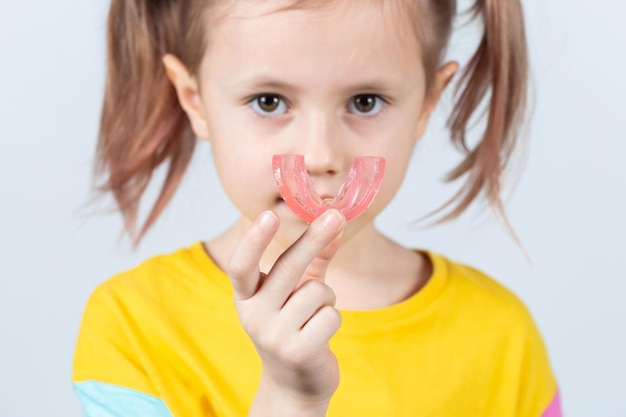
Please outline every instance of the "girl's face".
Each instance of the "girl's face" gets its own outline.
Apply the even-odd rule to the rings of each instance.
[[[209,27],[209,45],[197,78],[198,95],[194,104],[185,106],[197,135],[211,142],[217,171],[226,192],[245,218],[252,221],[265,209],[275,210],[282,220],[281,232],[286,240],[294,240],[307,226],[282,203],[272,170],[272,155],[288,153],[302,154],[319,195],[335,195],[344,181],[355,155],[385,156],[387,165],[382,187],[372,206],[348,227],[357,228],[369,223],[389,203],[401,185],[416,140],[421,136],[433,104],[425,103],[425,76],[420,60],[421,51],[412,27],[411,17],[388,1],[337,1],[318,9],[274,11],[285,4],[282,0],[258,2],[234,2],[227,16]]]

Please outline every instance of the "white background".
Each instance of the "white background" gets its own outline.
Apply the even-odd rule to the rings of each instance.
[[[450,104],[443,102],[416,154],[409,177],[396,200],[380,218],[380,227],[408,246],[429,248],[482,269],[513,289],[529,306],[545,338],[562,391],[565,413],[569,416],[626,416],[626,271],[626,123],[626,31],[624,21],[626,3],[615,0],[529,0],[525,2],[534,81],[535,109],[525,170],[514,193],[507,199],[508,216],[533,260],[531,265],[500,224],[480,205],[456,222],[427,230],[408,227],[410,221],[437,207],[457,188],[442,185],[439,178],[459,159],[442,130]],[[82,309],[96,284],[154,254],[166,252],[215,235],[236,217],[233,209],[221,193],[210,163],[210,149],[201,145],[191,169],[173,203],[137,252],[131,251],[126,240],[118,240],[121,223],[117,215],[104,215],[82,210],[89,197],[89,177],[97,130],[104,78],[104,31],[108,1],[15,1],[0,1],[0,417],[79,416],[81,411],[70,384],[71,360]],[[450,54],[457,59],[468,55],[469,37],[455,40]]]

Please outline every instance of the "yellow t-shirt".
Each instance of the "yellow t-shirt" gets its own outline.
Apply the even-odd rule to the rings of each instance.
[[[339,387],[331,401],[327,416],[520,417],[558,416],[558,391],[543,341],[531,316],[521,301],[503,286],[479,271],[425,251],[432,260],[434,272],[428,283],[414,296],[394,306],[367,311],[342,311],[343,324],[331,341],[331,348],[338,358],[341,374]],[[124,417],[157,416],[197,417],[246,415],[259,383],[261,364],[255,349],[240,325],[232,300],[233,293],[228,276],[214,264],[199,242],[173,253],[152,258],[135,268],[115,276],[98,287],[91,297],[84,313],[74,358],[73,381],[87,415]]]

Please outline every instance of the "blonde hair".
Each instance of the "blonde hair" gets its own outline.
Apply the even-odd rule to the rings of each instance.
[[[102,193],[111,192],[123,217],[125,228],[136,245],[155,222],[173,196],[191,160],[196,140],[188,120],[167,77],[161,61],[163,54],[171,53],[179,57],[192,74],[196,74],[207,46],[206,21],[220,1],[214,0],[112,0],[108,20],[107,49],[107,78],[94,171],[95,188]],[[485,193],[491,206],[506,220],[501,195],[502,176],[518,142],[525,114],[528,83],[528,59],[522,7],[519,0],[476,0],[471,10],[472,18],[482,18],[483,32],[479,45],[459,77],[454,106],[448,121],[452,142],[465,154],[462,162],[448,173],[446,181],[451,182],[467,176],[463,186],[455,196],[432,214],[437,213],[452,205],[452,210],[437,222],[449,221],[461,215],[481,193]],[[437,68],[441,64],[450,38],[457,5],[455,0],[396,0],[416,16],[414,28],[424,51],[422,57],[428,88],[432,85]],[[166,163],[167,173],[158,197],[145,221],[138,229],[137,222],[139,204],[155,170]],[[467,142],[468,123],[484,99],[488,99],[486,127],[477,145],[471,150]],[[332,0],[295,0],[288,8],[307,7],[333,2]]]

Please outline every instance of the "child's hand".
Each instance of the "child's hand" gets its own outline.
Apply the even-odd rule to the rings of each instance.
[[[276,215],[270,212],[263,213],[248,231],[232,255],[228,270],[234,289],[235,303],[242,325],[254,344],[263,364],[261,383],[250,415],[325,415],[329,400],[338,386],[339,374],[336,358],[329,348],[329,339],[340,327],[341,317],[334,307],[335,294],[324,282],[325,271],[330,260],[337,250],[339,237],[346,221],[338,211],[330,210],[313,222],[303,235],[281,255],[267,275],[260,273],[259,264],[261,257],[277,230],[279,221]]]

